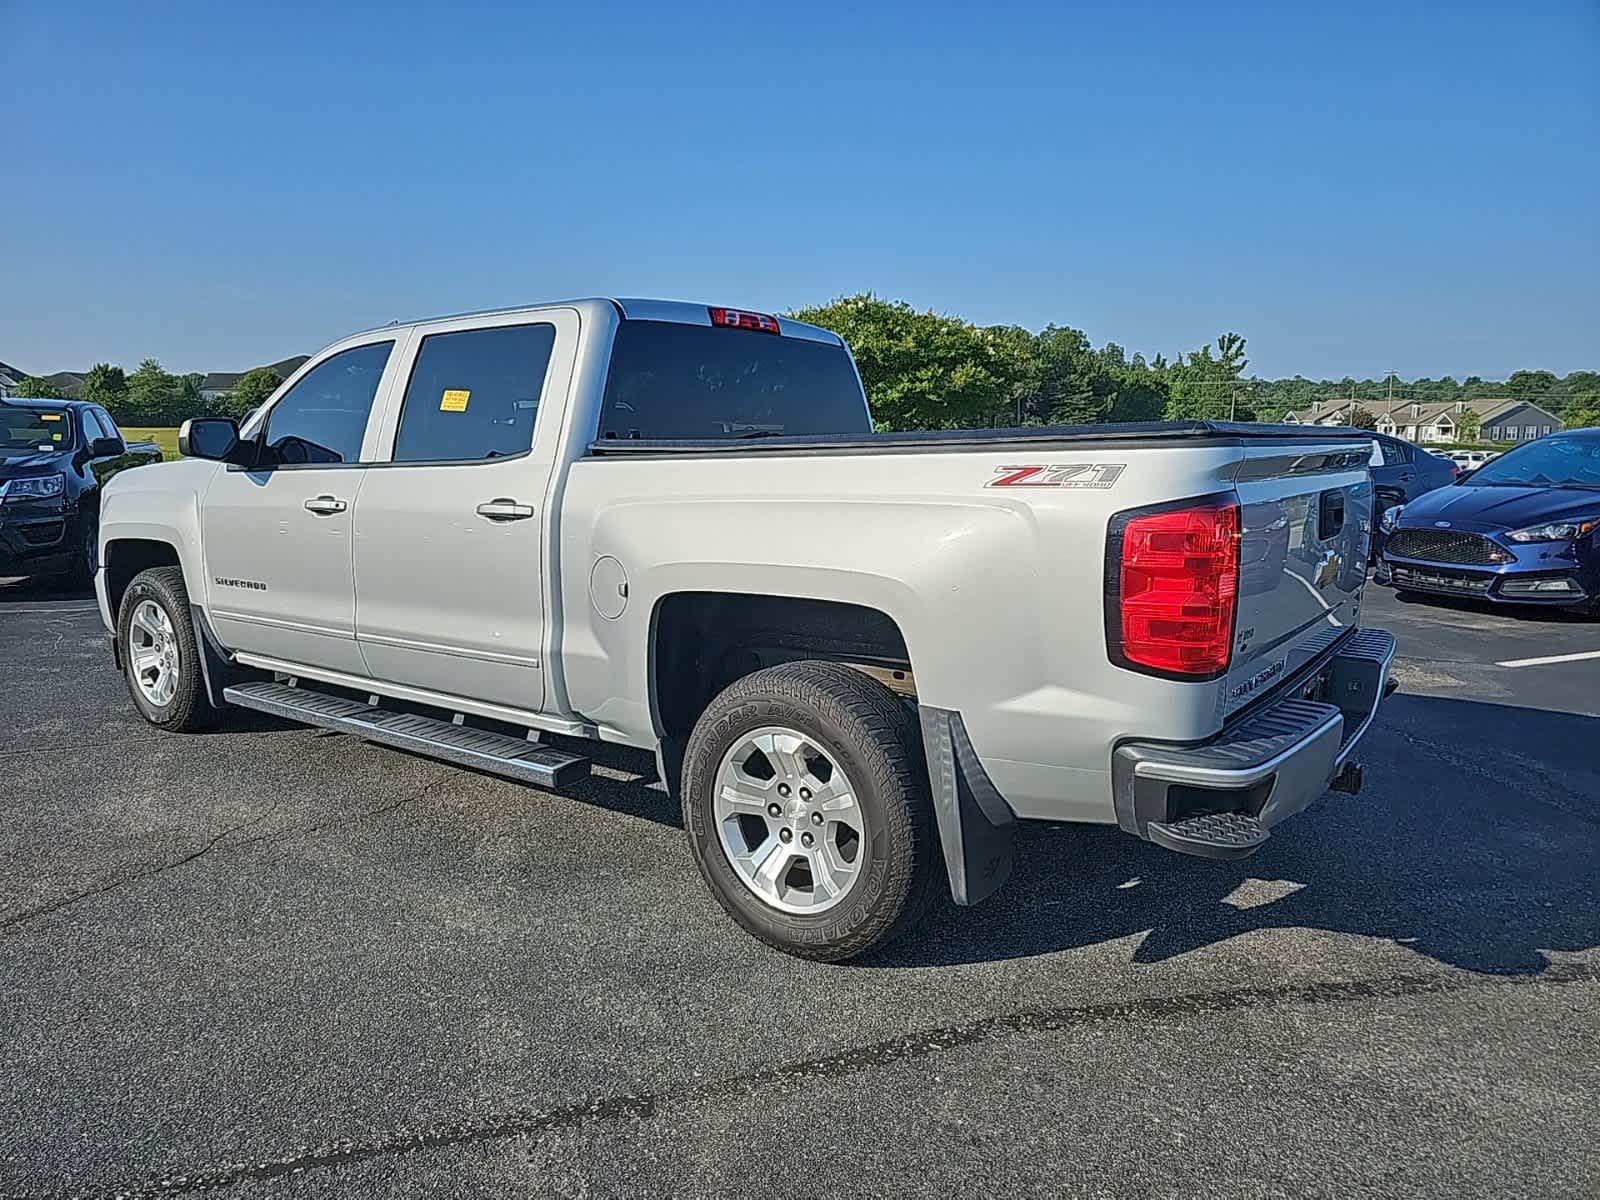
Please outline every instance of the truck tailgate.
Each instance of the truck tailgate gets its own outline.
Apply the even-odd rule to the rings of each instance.
[[[1240,577],[1234,647],[1223,697],[1224,717],[1267,693],[1356,624],[1365,577],[1372,508],[1372,493],[1366,451],[1353,452],[1349,440],[1322,445],[1297,441],[1248,443],[1234,479],[1241,507]]]

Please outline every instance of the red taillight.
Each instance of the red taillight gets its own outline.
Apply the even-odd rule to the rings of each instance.
[[[1225,672],[1230,662],[1239,582],[1240,509],[1236,503],[1218,501],[1179,509],[1128,515],[1113,525],[1113,537],[1121,536],[1114,577],[1116,612],[1108,612],[1108,632],[1113,634],[1112,657],[1124,665],[1187,677],[1215,677]]]
[[[778,334],[782,333],[777,318],[767,314],[713,307],[708,309],[713,326],[743,329]]]

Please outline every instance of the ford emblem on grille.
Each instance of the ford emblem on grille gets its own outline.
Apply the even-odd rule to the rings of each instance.
[[[1441,520],[1434,523],[1437,528],[1451,528],[1451,522]]]

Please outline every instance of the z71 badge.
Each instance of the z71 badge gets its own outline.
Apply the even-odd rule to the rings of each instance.
[[[1107,489],[1112,487],[1125,469],[1126,464],[1115,463],[1006,466],[995,468],[995,476],[985,487],[1053,487]]]

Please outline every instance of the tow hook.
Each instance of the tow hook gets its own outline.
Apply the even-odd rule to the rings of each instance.
[[[1328,785],[1329,790],[1354,795],[1360,791],[1363,781],[1363,768],[1361,764],[1354,761],[1349,761],[1341,768]]]

